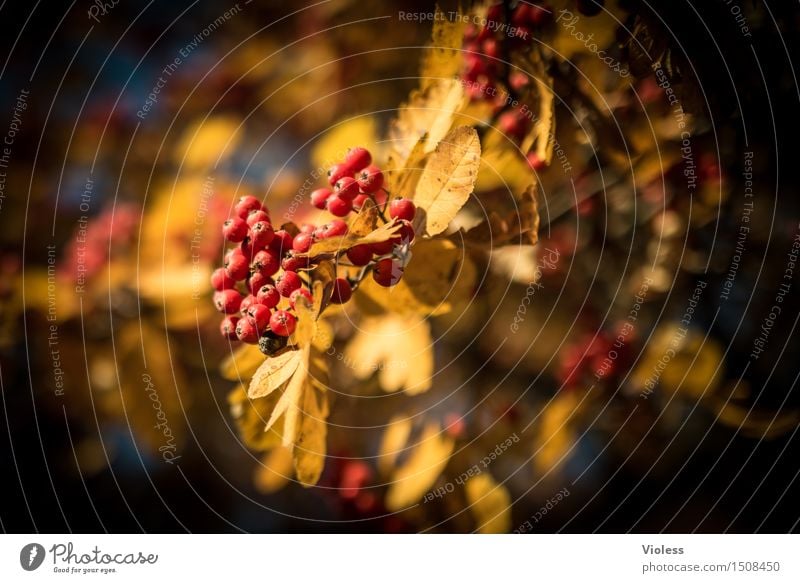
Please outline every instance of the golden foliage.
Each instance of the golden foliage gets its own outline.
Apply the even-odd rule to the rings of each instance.
[[[456,77],[462,65],[462,54],[461,50],[463,39],[465,23],[459,10],[457,19],[449,20],[437,4],[436,9],[431,41],[426,49],[422,59],[420,74],[423,89],[437,80]]]
[[[477,524],[478,532],[486,534],[497,534],[509,532],[511,528],[511,497],[507,488],[503,485],[497,483],[489,473],[483,473],[469,479],[465,484],[465,492],[470,511],[473,515]]]

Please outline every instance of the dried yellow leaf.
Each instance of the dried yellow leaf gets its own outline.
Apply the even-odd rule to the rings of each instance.
[[[378,468],[382,475],[387,476],[393,468],[398,457],[405,449],[412,430],[412,419],[407,417],[399,416],[395,416],[389,422],[383,435],[377,461]]]
[[[262,460],[261,465],[257,470],[254,479],[255,486],[258,491],[263,494],[270,494],[276,492],[285,486],[291,478],[293,473],[293,456],[290,448],[280,447],[276,447],[265,454]]]
[[[459,72],[463,62],[461,49],[463,41],[466,22],[460,11],[453,20],[449,20],[437,4],[435,15],[431,41],[426,49],[422,59],[420,74],[423,88],[438,79],[455,77]]]
[[[264,355],[256,345],[245,345],[234,351],[223,360],[220,366],[220,372],[223,378],[234,381],[238,381],[252,376],[264,360]]]
[[[255,372],[249,386],[248,395],[251,399],[254,399],[266,396],[276,389],[282,386],[289,380],[296,370],[302,358],[300,351],[296,350],[290,350],[273,357],[267,358]]]
[[[294,461],[295,471],[298,479],[303,486],[311,486],[317,483],[324,467],[326,448],[326,436],[327,430],[326,421],[328,413],[327,393],[308,387],[304,394],[303,407],[298,433],[294,448]]]
[[[444,137],[430,156],[418,184],[414,200],[418,210],[419,224],[424,224],[424,231],[430,236],[443,232],[460,209],[467,201],[474,188],[480,163],[480,141],[476,132],[473,128],[462,126],[454,130]]]
[[[393,237],[399,229],[401,225],[393,220],[365,235],[361,236],[352,233],[342,236],[325,239],[315,242],[306,254],[300,254],[297,256],[309,257],[315,260],[324,256],[331,256],[346,251],[355,246],[360,245],[384,242]]]

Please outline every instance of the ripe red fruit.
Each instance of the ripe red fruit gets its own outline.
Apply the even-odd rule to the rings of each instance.
[[[369,165],[357,174],[357,184],[361,191],[365,193],[373,193],[382,188],[384,181],[384,176],[380,168],[374,165]]]
[[[329,184],[334,185],[337,181],[343,177],[348,176],[353,176],[354,171],[350,169],[347,165],[342,163],[343,164],[335,164],[329,168],[328,173],[328,178]]]
[[[247,317],[254,323],[259,334],[264,333],[268,327],[271,314],[271,309],[264,304],[256,303],[249,307],[246,313]]]
[[[370,152],[366,149],[362,147],[355,147],[349,149],[345,155],[344,164],[350,169],[351,173],[356,173],[370,165],[372,158]]]
[[[239,311],[242,316],[246,316],[249,309],[253,304],[257,303],[257,299],[254,295],[250,294],[242,298],[239,308]]]
[[[347,176],[337,181],[334,186],[334,194],[338,195],[341,198],[351,201],[359,194],[359,185],[354,178]]]
[[[316,227],[316,226],[310,223],[304,223],[299,229],[299,233],[311,234],[315,231]]]
[[[394,246],[394,242],[391,239],[386,241],[371,244],[371,249],[373,254],[378,256],[387,254],[392,252]]]
[[[400,228],[392,239],[392,242],[396,245],[401,245],[410,244],[413,240],[415,236],[415,231],[410,221],[402,220]]]
[[[342,236],[346,234],[348,230],[347,224],[340,219],[335,219],[330,222],[320,227],[315,233],[315,237],[320,240],[338,236]]]
[[[284,230],[279,230],[274,232],[274,236],[272,240],[269,244],[269,248],[278,253],[280,257],[292,249],[293,238],[291,234]]]
[[[298,257],[295,251],[293,250],[288,253],[281,262],[281,267],[286,271],[295,272],[301,269],[307,268],[309,264],[309,257]]]
[[[236,325],[239,320],[238,316],[226,316],[222,321],[220,325],[220,331],[224,339],[236,340],[237,336],[235,331]]]
[[[529,165],[533,170],[538,171],[543,170],[546,165],[544,159],[540,158],[536,152],[531,152],[525,157]]]
[[[247,236],[248,228],[247,223],[242,219],[238,217],[234,217],[225,221],[223,224],[222,232],[225,239],[230,242],[237,243],[242,241]]]
[[[247,259],[240,249],[237,248],[232,250],[233,251],[226,259],[224,265],[226,273],[229,277],[237,281],[245,280],[249,273],[249,263]]]
[[[241,318],[237,323],[235,329],[236,336],[240,341],[251,344],[257,343],[259,336],[258,331],[254,323],[249,318]]]
[[[254,224],[250,229],[249,235],[253,248],[260,250],[270,244],[274,237],[274,232],[269,222],[261,221]]]
[[[293,240],[292,249],[299,253],[306,253],[310,248],[314,241],[311,234],[300,232]]]
[[[485,40],[482,44],[481,48],[483,53],[488,57],[495,59],[500,56],[500,43],[494,38],[490,38]]]
[[[355,246],[349,249],[346,254],[351,263],[356,266],[362,266],[366,265],[371,261],[373,253],[370,244],[364,244]]]
[[[298,297],[302,297],[306,299],[310,306],[313,302],[313,298],[310,292],[305,288],[302,287],[292,292],[289,298],[290,306],[294,309]]]
[[[348,280],[344,278],[337,278],[334,282],[332,294],[331,298],[331,302],[335,304],[342,304],[348,302],[352,295],[352,289]]]
[[[501,132],[512,139],[519,140],[523,138],[527,130],[528,125],[528,121],[526,117],[517,112],[509,111],[502,114],[498,120],[498,126]]]
[[[265,249],[256,253],[253,259],[253,267],[254,271],[260,273],[266,277],[270,277],[277,273],[280,268],[280,262],[277,253],[269,249]]]
[[[316,190],[311,193],[310,198],[311,202],[313,206],[319,209],[325,209],[327,199],[331,196],[332,192],[329,188],[321,188]]]
[[[224,268],[218,268],[212,273],[211,280],[212,287],[216,291],[221,291],[225,289],[230,289],[235,288],[236,280],[229,276]]]
[[[258,291],[265,285],[273,283],[271,277],[259,272],[253,272],[247,281],[247,285],[249,290],[251,294],[256,295]]]
[[[391,201],[389,208],[390,217],[410,221],[414,219],[416,208],[414,204],[411,200],[403,198],[399,198]]]
[[[295,272],[287,271],[277,278],[276,281],[275,286],[279,292],[283,297],[290,297],[291,293],[302,286],[302,280]]]
[[[246,220],[248,227],[251,227],[258,222],[264,221],[265,222],[270,223],[270,218],[267,212],[263,210],[254,210],[249,213]]]
[[[236,289],[228,289],[219,292],[215,292],[213,298],[213,302],[217,310],[226,314],[233,314],[238,311],[242,301],[242,296]]]
[[[259,200],[253,196],[249,195],[240,198],[239,202],[235,205],[234,210],[237,216],[243,219],[246,219],[251,211],[262,210],[262,206]]]
[[[275,308],[280,301],[280,293],[273,284],[266,284],[259,289],[257,293],[257,301],[270,309]]]
[[[293,333],[296,325],[296,320],[293,315],[283,310],[278,310],[272,314],[269,324],[273,333],[279,336],[288,337]]]
[[[333,194],[327,201],[327,208],[330,213],[338,217],[345,217],[352,209],[352,200],[343,198],[337,194]]]
[[[403,270],[400,263],[388,258],[385,258],[377,262],[373,272],[373,279],[380,285],[384,287],[390,287],[396,285],[400,280],[403,274]]]
[[[370,198],[368,194],[358,194],[353,200],[353,207],[356,211],[360,211],[364,203]]]

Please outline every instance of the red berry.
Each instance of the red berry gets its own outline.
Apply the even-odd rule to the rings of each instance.
[[[313,234],[316,229],[316,226],[310,223],[305,223],[300,227],[299,232],[302,233],[309,234],[309,235]]]
[[[310,198],[311,202],[313,206],[319,209],[325,209],[327,199],[331,196],[332,192],[329,188],[321,188],[316,190],[311,193]]]
[[[290,297],[291,293],[302,286],[302,280],[295,272],[287,271],[277,278],[275,286],[279,292],[283,297]]]
[[[258,222],[265,222],[270,223],[270,218],[267,212],[263,210],[254,210],[249,213],[246,220],[247,226],[251,227]]]
[[[329,184],[334,185],[337,181],[343,177],[348,176],[352,176],[354,172],[345,164],[333,164],[328,171],[328,178]]]
[[[226,289],[230,289],[235,288],[236,280],[229,276],[224,268],[218,268],[212,273],[211,280],[212,286],[214,290],[219,291]]]
[[[403,270],[399,263],[391,259],[387,258],[377,262],[373,272],[373,279],[380,285],[384,287],[390,287],[396,285],[400,280],[403,274]]]
[[[254,323],[247,318],[241,318],[237,323],[235,329],[236,336],[240,341],[251,344],[257,343],[259,336],[258,331]]]
[[[259,200],[253,196],[249,195],[240,198],[239,202],[235,205],[234,209],[237,216],[243,219],[246,219],[251,211],[262,210],[262,206]]]
[[[223,337],[232,340],[236,340],[237,338],[235,330],[236,325],[239,320],[238,316],[226,316],[222,321],[220,325],[220,331]]]
[[[246,316],[249,309],[253,304],[258,303],[256,296],[250,294],[242,298],[239,308],[239,311],[242,316]]]
[[[382,171],[376,165],[369,165],[357,174],[357,180],[358,186],[363,193],[373,193],[378,191],[383,186],[384,178]]]
[[[535,152],[530,152],[526,157],[528,163],[531,168],[535,171],[539,171],[544,169],[546,165],[545,160],[539,157],[539,155]]]
[[[511,138],[518,140],[522,139],[527,131],[528,121],[525,116],[513,111],[509,111],[501,115],[498,121],[498,126],[501,132]]]
[[[270,277],[276,273],[277,273],[280,268],[280,262],[276,252],[269,249],[267,249],[257,252],[253,259],[253,270],[265,276]]]
[[[262,304],[271,309],[276,307],[280,301],[280,294],[274,284],[268,284],[263,286],[258,290],[257,297],[257,301]]]
[[[286,271],[295,272],[301,269],[307,268],[309,264],[309,257],[298,257],[295,251],[291,250],[284,258],[281,262],[281,267]]]
[[[370,198],[368,194],[358,194],[353,200],[353,208],[358,211],[362,208],[363,204]]]
[[[400,228],[392,239],[392,242],[396,245],[401,245],[410,244],[414,240],[415,232],[413,227],[410,221],[402,220]]]
[[[274,232],[274,237],[269,244],[269,248],[277,253],[281,256],[290,250],[292,247],[293,238],[291,234],[284,230],[279,230]]]
[[[232,250],[232,252],[226,259],[224,266],[228,276],[237,281],[245,280],[249,273],[249,263],[247,259],[240,249],[237,248]]]
[[[352,289],[348,280],[343,278],[337,278],[334,282],[331,300],[332,303],[337,304],[342,304],[348,302],[352,295]]]
[[[293,240],[293,244],[292,246],[293,250],[299,253],[307,253],[314,241],[311,234],[300,232]]]
[[[483,53],[488,57],[495,59],[499,58],[500,54],[500,43],[494,38],[490,38],[485,40],[482,44],[481,48]]]
[[[260,221],[252,225],[249,234],[252,246],[256,249],[260,250],[270,244],[274,237],[274,232],[270,223],[264,221]]]
[[[310,306],[313,302],[313,298],[310,292],[305,288],[302,287],[292,292],[289,298],[291,308],[294,308],[298,297],[304,297],[307,301]]]
[[[278,310],[272,314],[269,324],[273,333],[279,336],[289,337],[293,333],[296,325],[296,320],[293,315],[283,310]]]
[[[366,265],[371,261],[373,253],[370,244],[364,244],[355,246],[349,249],[346,254],[351,263],[356,266],[362,266]]]
[[[222,231],[224,238],[228,241],[235,243],[241,242],[247,236],[248,228],[247,223],[242,219],[238,217],[230,218],[224,222]]]
[[[348,150],[345,156],[344,163],[350,169],[351,173],[356,173],[370,165],[372,158],[370,152],[366,149],[362,147],[355,147]]]
[[[351,201],[359,194],[359,185],[354,178],[347,176],[337,181],[334,186],[334,194],[346,200]]]
[[[344,235],[348,232],[348,227],[346,223],[340,219],[335,219],[328,223],[322,226],[320,231],[316,235],[316,239],[325,239]]]
[[[343,198],[340,195],[334,194],[327,200],[327,208],[330,213],[338,217],[343,217],[352,211],[352,200]]]
[[[271,277],[259,272],[253,272],[247,281],[247,286],[252,295],[256,295],[258,291],[265,285],[273,283]]]
[[[264,304],[256,303],[249,307],[246,313],[247,317],[254,323],[259,334],[266,332],[268,327],[271,314],[271,309]]]
[[[387,254],[393,251],[394,242],[390,239],[383,242],[375,243],[371,244],[371,249],[373,254],[378,256]]]
[[[238,311],[242,301],[242,295],[237,290],[231,289],[221,291],[217,292],[216,291],[213,297],[214,304],[218,311],[227,314],[233,314]]]
[[[391,201],[389,208],[390,217],[410,221],[414,219],[416,208],[414,204],[411,200],[403,198],[399,198]]]

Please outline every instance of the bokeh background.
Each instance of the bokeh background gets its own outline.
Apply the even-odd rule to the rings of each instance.
[[[557,22],[550,23],[539,39],[559,52],[552,65],[558,134],[573,171],[566,173],[557,159],[539,174],[540,240],[536,248],[505,248],[475,260],[480,282],[464,311],[430,321],[435,373],[430,391],[418,396],[382,393],[380,374],[362,375],[343,357],[331,373],[339,393],[332,411],[326,470],[318,487],[304,488],[273,470],[285,463],[243,441],[231,392],[236,385],[219,372],[231,346],[219,336],[206,278],[222,254],[219,226],[237,195],[264,196],[274,215],[286,212],[313,168],[344,140],[378,143],[397,107],[418,84],[419,63],[433,23],[404,20],[398,13],[432,13],[429,2],[178,2],[4,2],[0,7],[0,136],[8,137],[0,213],[0,374],[3,412],[0,451],[3,481],[0,523],[4,531],[81,532],[472,532],[477,523],[463,489],[399,512],[386,506],[392,473],[375,460],[392,418],[413,416],[415,434],[435,423],[457,446],[429,490],[445,487],[512,435],[520,438],[491,464],[491,474],[510,494],[509,529],[535,532],[794,531],[798,522],[798,301],[797,277],[783,278],[800,219],[794,163],[798,85],[793,63],[800,12],[792,3],[739,1],[740,21],[726,2],[554,2],[573,13],[632,73],[628,79],[611,74]],[[697,190],[687,193],[682,140],[652,64],[660,63],[690,120]],[[703,283],[687,334],[647,399],[641,397],[646,380],[674,337],[699,282]],[[635,331],[600,382],[592,381],[633,305],[640,305]],[[148,383],[152,383],[171,431],[175,462],[166,462]],[[783,283],[789,284],[759,359],[750,356]],[[539,284],[516,334],[508,329],[533,280]],[[355,332],[338,328],[338,354],[345,354]],[[544,249],[559,252],[553,268],[540,269]],[[651,281],[644,299],[637,302],[644,276]],[[745,215],[749,232],[737,250]]]

